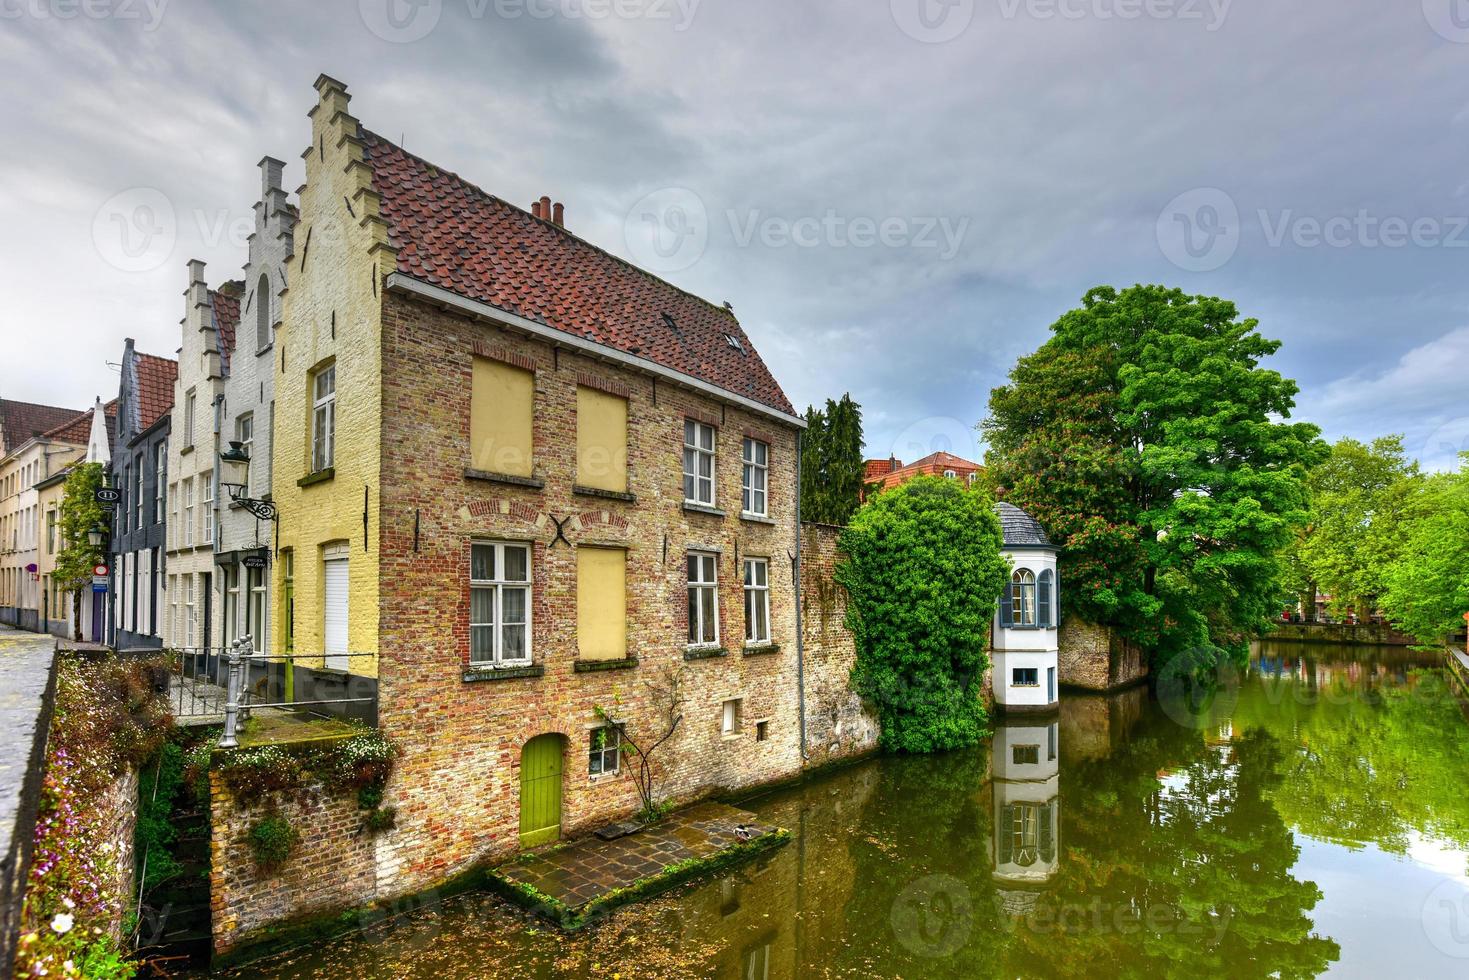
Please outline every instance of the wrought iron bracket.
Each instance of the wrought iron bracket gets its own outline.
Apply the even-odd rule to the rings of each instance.
[[[278,510],[274,502],[244,496],[232,486],[229,489],[232,502],[238,504],[258,519],[264,521],[275,522],[278,518]]]

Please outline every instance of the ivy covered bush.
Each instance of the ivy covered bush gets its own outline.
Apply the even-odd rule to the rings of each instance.
[[[838,541],[846,559],[836,569],[836,580],[848,591],[847,625],[854,635],[857,657],[852,673],[853,690],[874,703],[881,723],[880,746],[889,750],[923,754],[977,744],[986,733],[988,720],[982,700],[992,617],[1009,576],[1009,565],[1001,554],[1002,534],[989,492],[940,477],[921,477],[882,493],[856,513]]]
[[[284,816],[278,813],[272,813],[259,821],[251,828],[248,839],[259,871],[264,874],[270,874],[280,869],[290,857],[299,841],[299,833]]]
[[[133,976],[135,970],[113,932],[129,896],[115,893],[121,856],[108,836],[99,802],[119,776],[153,756],[163,744],[172,720],[152,685],[154,662],[112,658],[91,661],[65,654],[59,658],[56,700],[46,755],[46,769],[34,835],[35,844],[21,916],[21,932],[15,966],[16,976],[113,978]]]

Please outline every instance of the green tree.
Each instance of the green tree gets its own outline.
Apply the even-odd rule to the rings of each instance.
[[[838,402],[828,399],[824,410],[809,406],[805,414],[807,425],[802,444],[801,508],[803,520],[844,526],[859,505],[863,481],[863,443],[861,407],[845,393]]]
[[[106,510],[95,498],[95,490],[105,486],[102,463],[91,462],[75,465],[65,480],[59,518],[59,525],[63,543],[58,555],[54,574],[57,587],[73,596],[73,640],[81,640],[80,608],[81,591],[90,586],[94,567],[105,560],[104,548],[91,545],[88,536],[90,530],[106,523]]]
[[[878,496],[855,515],[839,540],[847,559],[836,569],[836,579],[849,593],[847,624],[853,633],[858,656],[851,675],[854,691],[875,702],[881,724],[880,742],[884,748],[909,752],[930,752],[976,744],[986,732],[987,717],[981,699],[991,621],[1001,592],[1008,580],[1009,566],[1001,554],[1002,534],[989,493],[937,477],[921,477]]]
[[[1298,591],[1313,607],[1315,589],[1331,595],[1334,611],[1354,608],[1360,615],[1375,609],[1386,586],[1386,575],[1398,560],[1403,544],[1402,529],[1421,503],[1423,479],[1416,462],[1405,456],[1400,435],[1375,438],[1369,445],[1346,437],[1333,445],[1327,458],[1309,474],[1310,517],[1285,555]]]
[[[1403,539],[1395,561],[1383,574],[1384,587],[1380,604],[1390,621],[1425,644],[1436,644],[1462,627],[1464,614],[1469,611],[1469,470],[1469,454],[1464,455],[1460,472],[1429,477],[1419,495],[1413,516],[1396,529]]]
[[[1049,341],[1015,366],[1008,385],[993,390],[986,422],[988,478],[998,493],[1035,515],[1061,547],[1071,609],[1087,619],[1113,626],[1151,650],[1156,666],[1187,651],[1195,668],[1206,669],[1226,651],[1243,663],[1249,638],[1268,623],[1282,602],[1279,554],[1306,519],[1305,474],[1326,450],[1315,425],[1287,422],[1298,386],[1259,363],[1280,345],[1260,335],[1255,319],[1241,319],[1234,303],[1157,286],[1135,286],[1121,291],[1099,286],[1054,324]]]

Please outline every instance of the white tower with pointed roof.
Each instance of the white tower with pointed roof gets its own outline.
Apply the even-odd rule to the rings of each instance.
[[[1014,505],[1002,501],[996,505],[1004,536],[1003,553],[1011,565],[1011,580],[1001,598],[993,626],[991,655],[995,704],[1004,711],[1046,711],[1058,707],[1059,584],[1056,547],[1036,519]]]

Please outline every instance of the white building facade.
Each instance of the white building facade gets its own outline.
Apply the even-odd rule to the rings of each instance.
[[[220,417],[220,449],[237,442],[250,458],[246,488],[241,495],[266,500],[271,496],[272,435],[274,428],[274,335],[281,318],[281,295],[286,286],[284,266],[292,253],[297,210],[289,203],[282,182],[284,163],[268,156],[260,161],[261,198],[255,205],[255,229],[250,237],[238,327],[225,354],[225,376]],[[222,647],[248,634],[258,654],[272,653],[273,628],[269,598],[270,570],[274,525],[258,519],[224,493],[216,496],[219,532],[214,555],[218,627],[210,644]]]
[[[1001,598],[993,625],[991,654],[993,687],[996,706],[1006,711],[1047,711],[1058,707],[1059,572],[1056,549],[1038,522],[1019,508],[1003,501],[996,505],[1004,536],[1003,552],[1011,567],[1011,582]]]
[[[195,260],[188,263],[189,284],[185,294],[185,312],[172,410],[171,437],[168,449],[166,609],[163,616],[164,645],[177,650],[207,646],[212,633],[213,557],[216,526],[214,503],[217,496],[216,461],[218,451],[216,415],[223,392],[222,350],[238,321],[237,283],[210,290],[205,282],[205,263]]]
[[[1033,913],[1042,890],[1056,877],[1060,862],[1059,720],[1011,718],[998,723],[992,742],[992,874],[1003,913],[1014,917]]]

